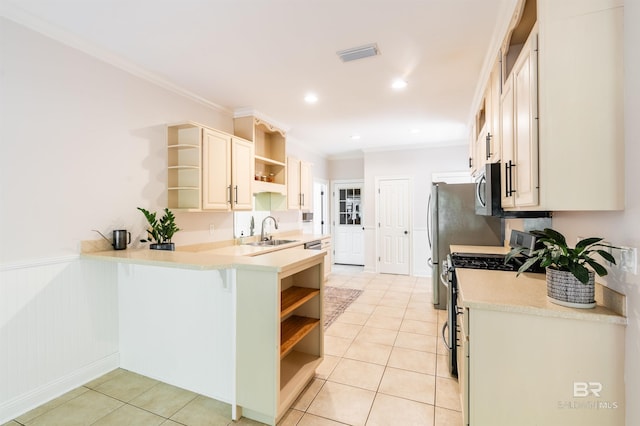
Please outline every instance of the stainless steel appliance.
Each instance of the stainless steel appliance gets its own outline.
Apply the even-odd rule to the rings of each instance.
[[[484,169],[475,180],[475,213],[479,215],[490,216],[501,216],[503,212],[501,205],[500,180],[500,163],[494,163],[490,164],[486,164]]]
[[[503,222],[501,218],[489,216],[480,216],[475,214],[475,185],[471,183],[450,184],[444,183],[433,183],[429,199],[427,225],[431,255],[429,262],[432,267],[433,299],[434,306],[439,309],[446,309],[447,299],[446,279],[441,279],[442,267],[441,262],[446,258],[451,244],[470,245],[503,245]]]
[[[475,179],[475,210],[476,214],[486,216],[493,216],[511,218],[536,218],[551,217],[551,212],[547,211],[525,211],[521,210],[513,211],[506,211],[502,208],[501,185],[501,163],[491,163],[485,165],[484,168]],[[513,185],[513,170],[516,166],[510,162],[505,167],[505,189],[509,196],[513,196],[516,192]]]
[[[443,341],[448,350],[449,370],[453,375],[457,375],[458,369],[458,350],[460,346],[460,340],[461,326],[457,316],[464,314],[462,310],[458,308],[458,285],[455,270],[463,268],[509,271],[517,271],[526,260],[525,256],[513,257],[505,264],[505,254],[485,253],[471,253],[453,252],[443,262],[442,278],[447,281],[448,297],[447,302],[447,320],[443,326],[442,331]],[[510,239],[510,247],[525,247],[530,250],[523,252],[526,256],[535,246],[536,242],[534,235],[523,232],[513,230]],[[544,273],[545,269],[534,263],[527,271],[534,273]]]
[[[315,250],[322,250],[322,241],[320,240],[313,240],[315,241],[310,241],[304,244],[304,249]]]

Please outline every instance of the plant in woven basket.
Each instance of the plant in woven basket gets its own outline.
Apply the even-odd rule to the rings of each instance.
[[[601,243],[603,238],[590,237],[580,240],[573,249],[568,247],[565,236],[549,227],[543,230],[535,230],[529,232],[537,237],[537,242],[541,246],[531,252],[529,259],[522,264],[518,271],[518,275],[526,270],[538,261],[541,267],[570,272],[577,280],[586,285],[589,281],[589,267],[600,276],[606,276],[608,270],[593,257],[597,255],[615,265],[615,260],[611,253],[604,249],[620,249],[610,245]],[[513,249],[507,254],[505,262],[528,249],[519,247]]]

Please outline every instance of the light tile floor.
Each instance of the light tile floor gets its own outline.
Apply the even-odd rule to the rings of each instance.
[[[363,293],[327,330],[325,336],[325,358],[314,379],[281,421],[281,426],[384,425],[449,426],[462,424],[457,381],[448,374],[445,348],[438,336],[446,313],[432,309],[430,280],[425,278],[364,273],[360,267],[334,265],[334,271],[326,284],[330,286],[362,289]],[[2,426],[35,425],[59,426],[110,425],[179,425],[194,426],[217,425],[256,425],[260,424],[244,418],[237,422],[231,421],[231,406],[122,369],[117,369],[21,416]]]

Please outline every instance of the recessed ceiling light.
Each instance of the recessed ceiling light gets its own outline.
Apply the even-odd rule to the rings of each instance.
[[[417,134],[421,132],[421,130],[417,128],[413,128],[412,130],[411,128],[411,133],[413,134]]]
[[[353,134],[351,137],[352,140],[358,140],[362,137],[358,134]]]
[[[405,88],[407,86],[407,82],[405,80],[401,79],[395,79],[392,84],[392,88],[398,90]]]
[[[318,98],[316,94],[312,93],[308,93],[304,98],[305,102],[312,104],[317,102],[318,100]]]

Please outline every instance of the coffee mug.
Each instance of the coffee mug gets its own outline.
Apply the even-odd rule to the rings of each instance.
[[[126,249],[127,245],[131,243],[131,233],[125,230],[113,230],[113,236],[112,245],[115,250],[121,250]]]

